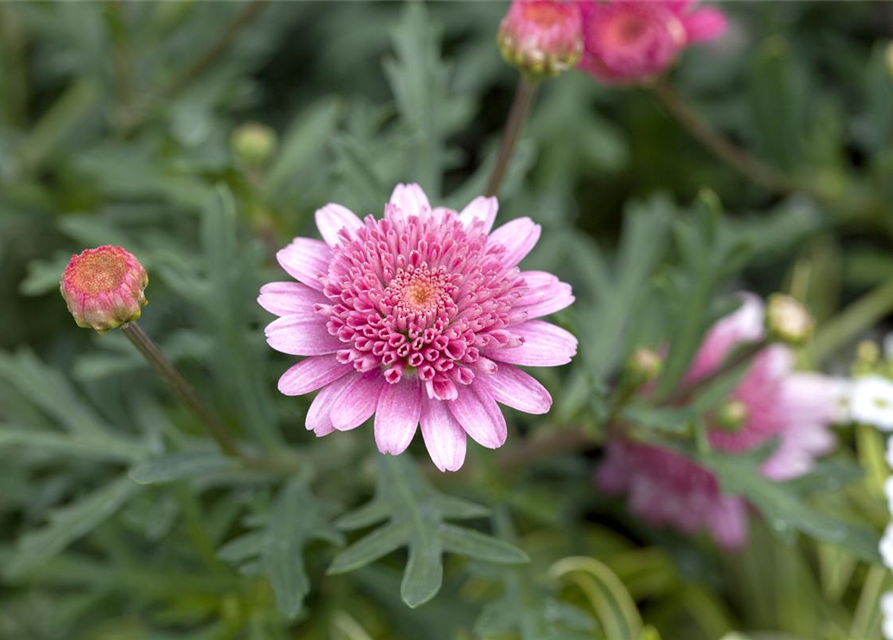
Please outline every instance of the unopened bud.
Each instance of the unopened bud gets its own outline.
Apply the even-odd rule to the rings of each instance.
[[[231,143],[233,151],[243,163],[252,167],[259,167],[266,163],[274,152],[278,144],[277,135],[272,128],[257,122],[247,122],[237,127],[232,134]]]
[[[740,430],[746,423],[749,418],[749,411],[747,405],[743,402],[739,400],[731,400],[724,403],[715,414],[713,424],[714,427],[725,431],[736,432]]]
[[[766,325],[770,338],[795,346],[803,345],[811,336],[814,326],[813,319],[802,303],[790,296],[782,294],[773,294],[768,298],[766,314]]]
[[[123,248],[108,245],[92,249],[86,249],[81,254],[73,255],[62,276],[61,291],[70,312],[79,326],[103,333],[140,318],[142,308],[147,302],[144,292],[149,280],[146,271],[135,257]]]
[[[633,351],[628,360],[627,365],[627,369],[635,381],[639,383],[650,382],[654,380],[660,375],[663,364],[663,358],[656,352],[647,348],[638,348]]]
[[[581,15],[576,3],[551,0],[514,0],[500,26],[497,39],[501,53],[507,62],[519,68],[524,74],[533,79],[555,75],[573,67],[579,60],[583,49]]]

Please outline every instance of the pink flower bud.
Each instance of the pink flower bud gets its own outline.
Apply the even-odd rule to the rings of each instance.
[[[574,66],[580,58],[583,46],[579,8],[574,4],[551,0],[514,0],[500,26],[498,41],[501,52],[506,61],[535,78],[546,75],[555,75]]]
[[[727,27],[724,15],[715,9],[696,9],[696,3],[689,0],[591,0],[582,5],[584,49],[581,67],[601,81],[610,84],[633,84],[646,82],[661,74],[670,66],[686,46],[718,37]]]
[[[102,333],[138,319],[141,314],[141,308],[148,302],[143,293],[148,283],[148,277],[144,268],[132,254],[122,248],[107,245],[92,249],[87,249],[78,255],[73,255],[62,276],[61,291],[70,312],[79,326]]]

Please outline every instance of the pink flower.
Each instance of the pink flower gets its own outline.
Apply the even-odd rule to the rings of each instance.
[[[86,249],[81,254],[73,255],[63,274],[60,288],[69,310],[78,325],[102,333],[138,319],[141,314],[141,309],[147,302],[144,292],[149,280],[146,271],[132,254],[120,247],[106,245],[93,249]]]
[[[579,59],[583,49],[580,10],[576,4],[550,0],[514,0],[500,26],[498,40],[503,57],[511,64],[532,75],[553,75],[573,67]]]
[[[685,47],[719,37],[727,29],[727,20],[719,10],[708,8],[698,8],[694,0],[588,0],[582,3],[584,52],[580,66],[601,81],[613,84],[632,84],[645,82],[664,72],[675,60]]]
[[[576,352],[577,340],[567,331],[537,319],[566,307],[574,301],[570,287],[549,273],[519,270],[517,266],[537,242],[541,229],[528,218],[514,219],[491,232],[498,208],[496,198],[478,197],[460,212],[431,206],[418,184],[396,186],[381,220],[369,215],[363,220],[341,205],[330,204],[316,212],[316,222],[324,241],[298,237],[277,255],[281,266],[299,282],[273,283],[263,286],[258,303],[280,317],[266,328],[267,341],[275,350],[307,358],[290,368],[279,380],[279,390],[286,395],[302,395],[320,389],[306,416],[306,427],[320,436],[357,427],[375,414],[374,435],[380,452],[398,455],[407,448],[419,424],[431,458],[441,470],[457,470],[464,462],[467,435],[485,447],[499,448],[506,440],[506,423],[497,402],[528,413],[547,413],[552,399],[544,387],[514,365],[555,366],[566,364]]]
[[[779,481],[803,475],[812,468],[815,458],[831,451],[836,443],[829,426],[834,423],[839,409],[840,395],[837,382],[823,375],[793,371],[793,352],[784,345],[771,345],[757,354],[747,372],[730,395],[724,414],[736,416],[737,424],[724,424],[718,415],[707,416],[710,427],[707,438],[715,449],[729,454],[749,452],[776,439],[778,445],[760,469],[765,477]],[[746,502],[740,497],[723,495],[713,474],[677,453],[652,446],[617,441],[608,445],[606,457],[596,475],[598,485],[609,494],[628,494],[632,511],[652,524],[671,526],[687,535],[704,529],[710,533],[718,544],[729,550],[739,549],[747,540]],[[763,338],[764,305],[752,294],[744,294],[744,302],[737,311],[717,322],[708,333],[685,377],[685,384],[690,386],[715,371],[735,346]]]

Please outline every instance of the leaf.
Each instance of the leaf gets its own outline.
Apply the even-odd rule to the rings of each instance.
[[[15,356],[0,352],[0,378],[37,406],[71,432],[99,437],[105,437],[110,430],[101,418],[84,402],[80,399],[74,388],[60,372],[44,364],[31,351],[21,350]]]
[[[141,491],[141,487],[125,475],[99,489],[56,511],[50,515],[49,521],[44,527],[27,533],[18,540],[16,553],[6,566],[6,574],[11,577],[20,575],[52,558],[73,542],[87,534],[116,512],[127,502]]]
[[[485,605],[474,626],[475,635],[485,638],[518,633],[522,640],[591,640],[597,626],[591,616],[582,609],[560,600],[550,591],[533,578],[528,566],[508,566],[501,570],[502,579],[505,589],[501,597]],[[494,514],[495,525],[502,541],[506,543],[514,542],[515,536],[508,512],[504,507]]]
[[[261,517],[247,522],[257,528],[232,540],[218,550],[218,556],[222,559],[242,566],[243,571],[257,565],[259,569],[268,579],[273,590],[279,611],[292,619],[302,611],[304,599],[311,588],[304,564],[304,549],[311,540],[321,539],[337,545],[343,544],[343,535],[329,523],[327,506],[316,499],[303,480],[292,480],[283,487],[270,510]]]
[[[9,446],[19,446],[43,450],[87,459],[106,460],[125,462],[133,462],[147,455],[147,449],[140,443],[117,436],[84,434],[61,434],[32,427],[28,428],[5,424],[0,424],[0,449]]]
[[[657,407],[629,405],[621,409],[620,418],[635,423],[648,429],[676,434],[689,433],[693,424],[697,418],[697,413],[692,407]]]
[[[335,131],[342,112],[342,105],[336,99],[326,99],[314,103],[312,107],[300,113],[290,125],[283,138],[281,149],[266,174],[260,189],[267,198],[282,199],[284,192],[299,188],[296,178],[308,164],[316,163]]]
[[[401,587],[401,596],[406,604],[414,608],[432,599],[441,587],[443,573],[442,556],[445,551],[462,554],[495,563],[520,563],[528,561],[527,556],[519,549],[485,534],[446,523],[446,519],[470,518],[482,516],[482,510],[474,505],[439,493],[423,478],[414,465],[400,457],[380,456],[378,489],[372,502],[342,517],[337,524],[343,529],[351,529],[381,521],[387,517],[389,522],[355,542],[337,556],[328,570],[330,574],[340,574],[360,568],[404,546],[408,546],[409,556]]]
[[[879,537],[876,532],[865,527],[846,522],[811,507],[786,484],[772,481],[760,475],[758,464],[751,456],[737,456],[725,455],[715,452],[695,454],[694,459],[715,472],[725,493],[743,495],[760,511],[776,534],[784,535],[796,530],[821,540],[839,545],[867,562],[879,562]]]
[[[548,574],[552,580],[568,580],[581,589],[597,614],[598,619],[604,629],[606,637],[612,640],[639,640],[642,633],[642,618],[632,598],[623,584],[608,567],[594,558],[588,557],[569,557],[559,561],[550,567]]]
[[[140,484],[160,484],[189,478],[193,478],[234,468],[236,464],[234,460],[216,452],[201,451],[177,453],[143,461],[129,471],[129,475],[136,482]]]
[[[422,3],[410,3],[405,6],[399,22],[392,32],[392,39],[396,57],[385,61],[384,68],[396,100],[403,124],[408,128],[411,136],[411,149],[407,166],[413,181],[419,182],[432,201],[439,200],[441,193],[441,182],[444,165],[444,140],[465,123],[472,113],[472,104],[466,96],[450,90],[449,69],[440,59],[440,30],[432,25],[427,9]]]

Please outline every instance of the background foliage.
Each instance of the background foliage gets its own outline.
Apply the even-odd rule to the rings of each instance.
[[[543,240],[527,262],[573,283],[579,304],[557,318],[581,339],[580,354],[570,367],[536,373],[557,399],[544,420],[512,412],[507,450],[495,453],[474,447],[461,474],[439,475],[417,442],[398,460],[377,455],[368,428],[317,440],[302,429],[307,400],[279,396],[274,383],[289,361],[265,347],[262,330],[268,316],[254,303],[259,285],[282,277],[270,254],[296,235],[313,235],[312,212],[329,201],[376,214],[397,181],[419,181],[435,201],[458,207],[482,192],[517,78],[493,44],[503,3],[2,3],[0,9],[0,639],[35,640],[501,638],[546,639],[879,639],[877,598],[893,581],[877,562],[877,534],[888,518],[881,492],[883,442],[870,429],[840,429],[844,448],[808,477],[777,485],[759,478],[756,459],[701,454],[729,490],[744,493],[766,517],[753,522],[749,550],[736,556],[644,526],[594,490],[590,476],[599,451],[536,456],[523,444],[545,434],[583,429],[598,440],[622,363],[633,346],[672,344],[657,394],[672,392],[708,324],[733,307],[734,290],[791,291],[815,312],[822,330],[801,356],[803,365],[846,374],[853,340],[880,327],[893,305],[893,150],[893,83],[885,45],[893,30],[893,4],[841,2],[731,3],[732,32],[714,46],[690,50],[672,76],[673,85],[712,125],[791,178],[790,189],[753,184],[696,144],[647,89],[607,89],[574,72],[545,84],[501,192],[500,220],[527,214],[544,226]],[[121,244],[140,257],[152,279],[142,322],[246,447],[269,463],[248,468],[223,457],[118,333],[99,336],[75,328],[57,292],[59,276],[72,251],[105,243]],[[265,167],[251,167],[230,150],[234,127],[250,119],[266,123],[278,131],[278,151]],[[625,417],[660,439],[689,427],[705,404],[685,416],[632,406]]]

